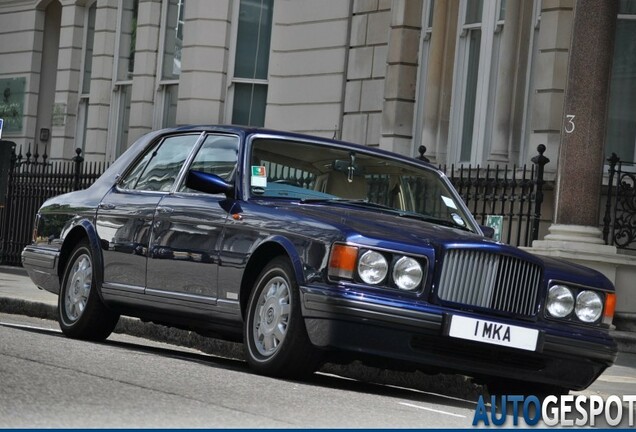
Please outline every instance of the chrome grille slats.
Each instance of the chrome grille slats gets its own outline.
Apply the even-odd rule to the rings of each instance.
[[[446,252],[437,294],[441,300],[483,308],[490,308],[497,311],[517,314],[530,317],[536,313],[536,305],[541,275],[541,266],[515,257],[469,249],[451,249]]]

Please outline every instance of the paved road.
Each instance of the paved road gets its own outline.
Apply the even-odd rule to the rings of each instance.
[[[407,389],[362,383],[326,374],[317,374],[308,382],[283,381],[254,375],[243,362],[203,354],[199,352],[122,335],[113,335],[106,343],[93,343],[70,340],[62,336],[55,322],[0,313],[0,427],[263,427],[286,428],[291,427],[404,428],[470,427],[474,412],[474,402]]]
[[[305,382],[284,381],[258,376],[250,372],[244,362],[201,353],[197,351],[123,335],[112,335],[104,344],[70,340],[62,336],[56,322],[16,315],[0,314],[0,427],[166,427],[331,428],[411,428],[470,427],[474,416],[477,397],[459,398],[450,396],[453,392],[436,393],[389,385],[370,384],[322,373]],[[607,371],[585,394],[634,394],[636,389],[636,355],[624,354],[619,359],[619,364]]]

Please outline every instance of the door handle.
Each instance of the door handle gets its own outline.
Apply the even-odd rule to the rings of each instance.
[[[108,203],[100,203],[98,206],[99,209],[108,210],[110,210],[115,209],[116,206],[114,204]]]
[[[162,214],[170,214],[173,212],[173,208],[169,207],[158,207],[158,212]]]

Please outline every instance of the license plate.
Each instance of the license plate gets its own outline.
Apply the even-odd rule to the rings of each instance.
[[[539,334],[538,330],[495,322],[455,315],[452,316],[449,331],[449,336],[462,339],[475,341],[508,347],[531,351],[535,351],[537,347],[537,343]]]

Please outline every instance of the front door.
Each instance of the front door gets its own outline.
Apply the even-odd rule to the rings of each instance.
[[[153,303],[161,303],[173,310],[204,313],[217,303],[218,244],[228,215],[230,201],[223,195],[215,195],[202,193],[186,188],[184,179],[174,192],[163,197],[160,202],[155,215],[152,233],[149,258],[146,295],[151,296]],[[239,144],[239,136],[219,134],[208,134],[198,150],[189,169],[215,174],[229,181],[233,178],[237,163]]]

